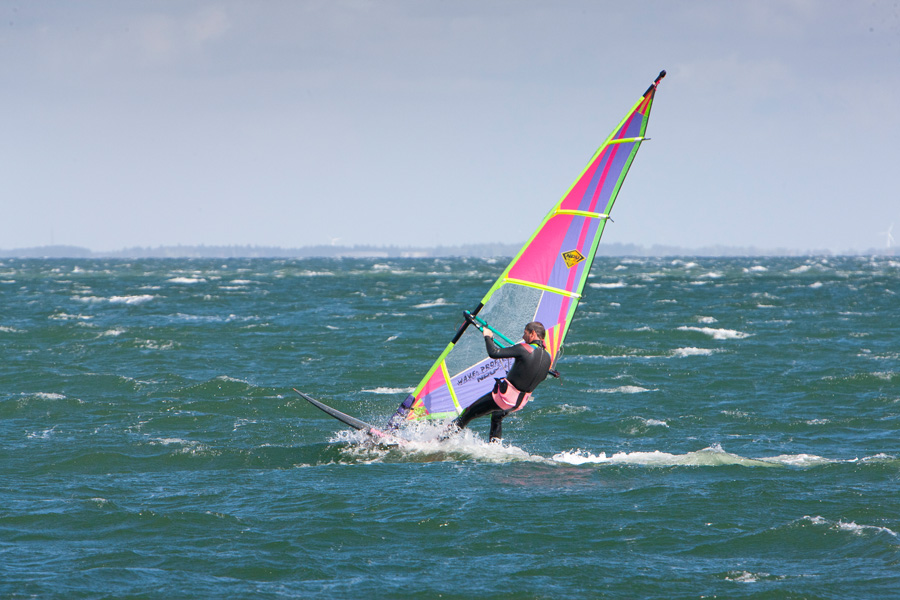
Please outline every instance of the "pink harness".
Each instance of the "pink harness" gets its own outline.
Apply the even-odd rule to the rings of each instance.
[[[524,407],[529,401],[531,394],[522,392],[513,386],[509,381],[504,379],[499,381],[492,394],[493,400],[500,408],[514,412]],[[501,392],[500,390],[505,382],[506,386],[506,392]],[[519,395],[525,394],[520,403],[519,401]]]
[[[497,381],[492,393],[492,397],[499,408],[512,412],[516,412],[525,406],[530,399],[532,393],[522,392],[513,386],[506,378]],[[520,342],[530,353],[534,351],[530,344],[524,342]],[[519,399],[521,394],[521,403]]]

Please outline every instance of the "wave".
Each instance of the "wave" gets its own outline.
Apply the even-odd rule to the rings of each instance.
[[[561,404],[555,405],[540,408],[542,414],[562,414],[567,415],[574,414],[578,414],[586,412],[591,412],[590,408],[586,406],[572,405],[565,403]]]
[[[680,455],[660,451],[644,452],[618,452],[609,457],[605,452],[594,454],[580,450],[573,450],[556,454],[551,459],[557,462],[574,465],[599,464],[634,465],[657,467],[686,466],[722,466],[735,465],[753,467],[773,467],[777,464],[763,460],[747,458],[726,452],[716,445],[705,449]]]
[[[659,390],[641,387],[641,386],[626,385],[620,387],[604,389],[588,390],[588,392],[611,394],[614,393],[633,394],[656,391]]]
[[[439,439],[446,430],[444,424],[428,422],[423,423],[415,422],[398,431],[397,435],[403,440],[400,445],[387,446],[375,443],[369,435],[361,431],[339,430],[327,441],[331,444],[341,444],[340,452],[344,459],[355,463],[392,462],[422,462],[471,460],[496,463],[529,462],[551,465],[564,465],[579,466],[592,465],[603,466],[607,465],[658,468],[679,467],[708,467],[737,466],[749,468],[782,468],[805,469],[840,464],[892,463],[897,461],[896,457],[880,454],[860,459],[831,459],[809,454],[783,455],[758,458],[745,457],[726,451],[718,444],[696,451],[679,454],[661,451],[616,452],[609,456],[606,452],[594,453],[580,449],[559,452],[549,457],[536,454],[508,442],[488,442],[471,429],[466,429],[445,440]],[[669,427],[665,421],[635,417],[648,427]]]
[[[141,304],[154,300],[155,296],[147,294],[141,295],[113,296],[108,299],[109,302],[113,304],[126,304],[130,305]]]
[[[673,355],[680,358],[694,356],[708,356],[713,354],[717,351],[709,349],[690,347],[680,348],[673,351]]]
[[[761,580],[766,581],[779,581],[786,578],[783,576],[773,576],[772,574],[764,572],[754,573],[747,571],[730,571],[724,576],[724,580],[739,583],[755,583]]]
[[[900,538],[900,535],[889,528],[881,526],[869,525],[860,525],[852,521],[842,521],[844,520],[832,521],[819,516],[804,516],[803,520],[815,525],[838,531],[850,532],[856,535],[863,535],[869,533],[879,534],[882,533],[889,535],[895,538]]]
[[[700,467],[733,466],[758,467],[770,468],[775,467],[810,468],[837,464],[880,463],[897,461],[895,457],[883,453],[860,459],[831,459],[809,454],[783,455],[758,458],[745,457],[725,451],[719,444],[701,450],[684,454],[674,454],[660,451],[644,452],[618,452],[609,457],[605,452],[595,454],[581,450],[572,450],[556,454],[552,457],[553,461],[572,465],[599,464],[633,465],[655,467],[693,466]]]
[[[67,398],[64,394],[56,393],[39,392],[32,394],[27,394],[30,396],[38,399],[47,400],[62,400]]]
[[[627,283],[623,281],[617,281],[619,282],[599,283],[588,283],[589,287],[597,289],[619,289],[628,287]]]
[[[361,390],[362,393],[381,394],[387,395],[400,394],[408,394],[413,392],[414,388],[410,387],[399,388],[385,387],[378,387],[373,389],[365,389]]]
[[[133,305],[142,304],[153,300],[157,297],[149,294],[143,294],[139,295],[129,295],[105,297],[93,296],[75,296],[73,299],[80,302],[91,304],[103,303]]]
[[[683,331],[691,331],[701,333],[709,336],[717,340],[744,339],[751,336],[751,334],[735,330],[717,328],[705,327],[682,326],[677,329]]]
[[[422,309],[426,308],[430,308],[442,306],[453,306],[449,303],[443,298],[438,298],[432,302],[427,302],[416,305],[412,308]]]

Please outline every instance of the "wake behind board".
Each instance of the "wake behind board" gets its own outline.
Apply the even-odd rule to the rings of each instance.
[[[295,392],[314,406],[332,417],[353,428],[364,432],[371,436],[377,443],[392,445],[401,445],[405,443],[405,440],[383,431],[363,421],[335,409],[293,388]]]

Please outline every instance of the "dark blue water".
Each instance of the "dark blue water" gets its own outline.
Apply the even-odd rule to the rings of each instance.
[[[544,383],[524,412],[506,419],[503,446],[485,444],[487,422],[476,422],[465,436],[440,445],[427,430],[410,430],[405,448],[373,448],[292,393],[293,386],[375,424],[383,423],[423,374],[506,262],[454,259],[362,260],[2,260],[0,269],[0,598],[704,598],[900,598],[900,262],[893,258],[598,259],[559,365],[563,379]]]

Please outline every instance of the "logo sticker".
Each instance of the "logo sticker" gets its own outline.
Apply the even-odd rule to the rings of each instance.
[[[562,256],[568,268],[571,268],[586,259],[578,250],[572,250],[562,253]]]

